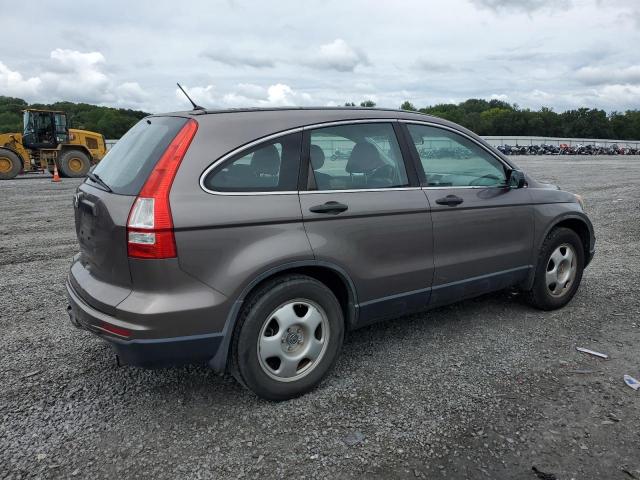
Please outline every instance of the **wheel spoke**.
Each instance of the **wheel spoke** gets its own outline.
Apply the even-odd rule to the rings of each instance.
[[[273,313],[272,318],[275,318],[280,328],[281,333],[294,324],[299,322],[300,318],[296,314],[294,310],[294,303],[288,303]]]
[[[262,359],[266,361],[267,359],[275,357],[282,358],[281,338],[280,335],[276,335],[269,337],[263,335],[260,340],[260,345],[259,352]]]
[[[560,247],[558,247],[552,254],[550,258],[554,263],[554,268],[557,269],[558,265],[561,263],[564,258],[564,256],[562,255]]]
[[[317,329],[318,325],[322,322],[323,318],[319,311],[313,306],[309,305],[308,311],[302,319],[310,329],[311,335]]]
[[[281,359],[281,363],[276,373],[279,376],[287,378],[292,377],[297,373],[297,368],[300,360],[296,358],[289,357],[284,355]]]
[[[564,257],[565,261],[566,260],[571,264],[573,264],[575,255],[573,249],[569,247],[567,247],[566,250]]]
[[[546,283],[548,287],[554,283],[557,283],[557,265],[555,265],[553,269],[551,271],[547,271],[545,275]]]
[[[304,354],[304,358],[314,361],[319,357],[322,351],[323,345],[324,347],[324,342],[316,339],[314,335],[309,339],[309,343]]]

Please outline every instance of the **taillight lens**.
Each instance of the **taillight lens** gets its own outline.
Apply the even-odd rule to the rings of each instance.
[[[197,130],[197,122],[190,118],[165,151],[148,178],[140,192],[130,211],[127,225],[127,234],[128,256],[136,258],[159,259],[177,257],[172,217],[169,201],[169,196],[172,184],[181,162]]]

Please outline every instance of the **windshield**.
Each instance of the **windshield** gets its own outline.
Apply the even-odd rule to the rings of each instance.
[[[114,193],[126,195],[137,195],[141,189],[150,173],[170,143],[186,122],[187,119],[179,117],[149,117],[140,121],[125,134],[110,150],[95,168],[93,172],[112,189]]]

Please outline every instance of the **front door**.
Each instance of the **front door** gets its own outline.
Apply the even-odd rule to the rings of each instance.
[[[415,147],[414,153],[418,159],[419,175],[423,177],[423,188],[431,207],[434,235],[434,249],[435,267],[431,305],[438,305],[513,285],[529,274],[533,244],[533,214],[528,190],[507,185],[508,166],[487,149],[467,136],[449,129],[433,125],[406,124],[410,147]]]
[[[344,270],[355,286],[359,308],[358,325],[423,309],[427,306],[433,273],[432,232],[430,214],[424,195],[417,183],[415,171],[409,162],[405,163],[395,132],[399,127],[396,122],[365,122],[318,128],[305,131],[306,150],[310,159],[310,190],[301,192],[300,199],[305,228],[316,260],[328,263]]]

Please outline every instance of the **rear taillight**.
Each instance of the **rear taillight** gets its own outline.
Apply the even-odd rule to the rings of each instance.
[[[179,132],[158,161],[135,201],[129,214],[127,226],[127,235],[128,255],[135,258],[158,259],[176,257],[176,249],[172,218],[169,200],[169,196],[172,184],[181,162],[198,128],[196,120],[190,119]]]

